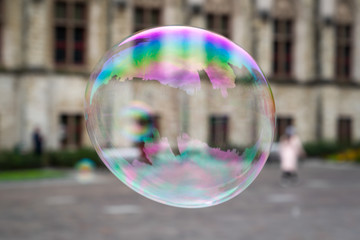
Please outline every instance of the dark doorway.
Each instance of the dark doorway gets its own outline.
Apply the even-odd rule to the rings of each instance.
[[[286,128],[290,126],[294,126],[294,122],[292,117],[277,117],[276,124],[277,127],[276,132],[277,133],[276,137],[276,141],[279,141],[282,135],[283,136],[285,134]]]
[[[224,146],[226,146],[228,142],[228,124],[229,120],[228,116],[218,116],[212,115],[214,116],[210,116],[209,122],[210,121],[209,127],[210,125],[210,145],[213,146],[219,147]]]

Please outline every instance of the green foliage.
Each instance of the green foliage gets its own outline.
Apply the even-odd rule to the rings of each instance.
[[[0,172],[0,181],[8,181],[27,180],[55,178],[59,178],[62,177],[66,175],[65,171],[61,170],[49,169],[31,169],[29,170],[14,170],[2,172]]]
[[[47,154],[48,160],[48,164],[53,167],[74,167],[78,161],[84,158],[88,158],[95,162],[96,167],[100,167],[104,166],[102,162],[99,158],[95,150],[84,148],[82,149],[74,150],[54,151],[50,152]]]
[[[313,157],[321,157],[328,158],[329,156],[333,156],[340,153],[348,151],[352,149],[356,149],[360,147],[360,143],[359,142],[351,144],[343,144],[336,142],[310,142],[312,143],[308,143],[304,144],[304,148],[308,156]]]
[[[349,148],[343,151],[339,152],[335,154],[332,154],[328,156],[329,159],[338,162],[355,162],[360,163],[360,147],[356,147],[358,148]]]
[[[333,154],[343,150],[346,149],[346,145],[340,144],[336,142],[309,142],[311,143],[306,143],[304,144],[304,148],[307,154],[307,156],[314,157],[324,157],[330,154]]]
[[[47,152],[40,156],[35,155],[31,153],[18,153],[11,151],[4,151],[0,152],[0,170],[33,169],[31,168],[50,167],[73,168],[79,160],[84,158],[88,158],[95,162],[97,167],[102,167],[104,166],[102,162],[99,158],[95,150],[86,148],[74,150],[63,150]]]
[[[0,153],[0,170],[19,169],[23,169],[38,168],[42,166],[42,164],[41,159],[37,156],[33,154],[27,153],[28,154],[23,154],[15,153],[11,151],[4,151]]]

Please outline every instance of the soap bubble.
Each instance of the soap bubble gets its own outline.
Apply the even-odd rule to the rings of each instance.
[[[259,67],[249,54],[228,39],[212,32],[192,27],[170,26],[150,29],[132,35],[112,48],[97,65],[91,76],[87,86],[85,100],[85,110],[86,126],[91,140],[98,154],[107,167],[124,183],[137,192],[155,201],[174,206],[191,208],[211,206],[227,201],[246,189],[257,176],[263,167],[269,154],[274,134],[275,107],[271,89]]]

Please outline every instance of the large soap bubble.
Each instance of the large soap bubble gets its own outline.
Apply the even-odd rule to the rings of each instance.
[[[104,163],[122,182],[137,192],[153,200],[173,206],[193,208],[211,206],[228,200],[242,192],[256,177],[264,166],[269,153],[274,134],[275,105],[270,87],[255,61],[241,48],[226,38],[212,32],[192,27],[171,26],[146,30],[131,36],[112,48],[97,65],[89,80],[86,91],[85,108],[86,126],[93,145]]]

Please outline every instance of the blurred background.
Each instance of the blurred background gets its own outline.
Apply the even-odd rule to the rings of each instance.
[[[360,0],[107,0],[0,0],[0,210],[0,239],[97,239],[323,239],[358,239],[360,232],[356,225],[360,219],[359,188],[360,172],[356,163],[360,161],[360,76],[360,61]],[[200,27],[222,34],[241,46],[255,58],[271,85],[275,99],[277,118],[276,137],[269,163],[252,186],[241,195],[230,202],[214,208],[201,210],[181,210],[160,205],[135,194],[104,170],[93,170],[104,167],[91,146],[84,124],[83,106],[85,89],[91,71],[106,51],[121,40],[139,30],[162,25],[188,25]],[[281,172],[278,168],[278,141],[289,126],[294,126],[307,154],[299,170],[299,184],[283,189],[279,184]],[[212,145],[233,144],[229,139],[232,127],[238,124],[235,116],[219,111],[200,118],[206,119],[207,139]],[[161,114],[154,116],[157,127],[160,131],[169,127]]]

